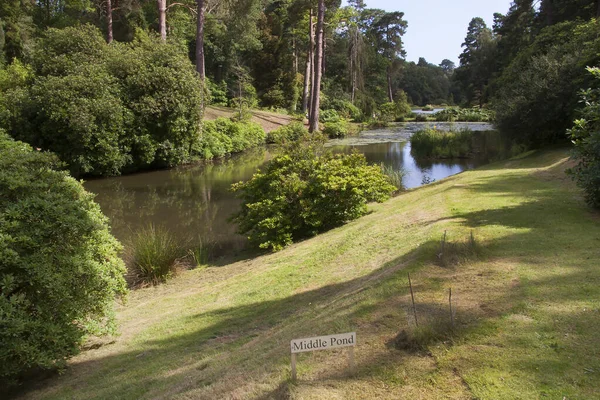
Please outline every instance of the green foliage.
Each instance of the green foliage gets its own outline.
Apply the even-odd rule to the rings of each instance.
[[[308,131],[302,122],[293,122],[289,124],[276,129],[267,133],[266,138],[266,143],[273,144],[280,144],[285,143],[291,141],[296,141],[302,138],[307,136]]]
[[[35,146],[54,151],[67,164],[74,175],[113,175],[149,167],[173,166],[189,160],[191,147],[198,140],[198,128],[201,115],[202,87],[191,64],[178,46],[159,42],[142,34],[132,43],[107,45],[97,29],[87,25],[82,27],[59,30],[51,28],[40,42],[33,64],[34,79],[24,96],[11,97],[6,108],[11,110],[11,120],[4,124],[12,136],[25,140]]]
[[[337,111],[334,109],[328,109],[324,110],[321,110],[319,114],[319,122],[323,123],[332,122],[340,122],[341,118]]]
[[[390,122],[394,120],[395,120],[396,116],[395,106],[393,102],[386,102],[388,103],[380,104],[379,109],[380,119],[385,122]]]
[[[126,248],[125,258],[130,278],[134,284],[149,284],[156,285],[169,279],[176,271],[176,264],[177,260],[185,255],[185,251],[176,238],[168,231],[168,230],[150,225],[133,234]]]
[[[349,133],[349,122],[342,120],[336,122],[325,122],[322,133],[326,136],[332,139],[337,138],[341,138],[346,137]]]
[[[194,145],[193,150],[194,154],[198,154],[202,159],[209,159],[221,157],[228,154],[242,151],[265,143],[266,135],[261,126],[251,121],[235,121],[225,118],[219,118],[213,121],[204,121],[200,140]]]
[[[577,161],[577,165],[568,171],[584,191],[586,200],[593,207],[600,208],[600,88],[584,90],[581,96],[585,106],[581,111],[581,115],[579,119],[575,120],[573,127],[567,132],[574,145],[573,154],[573,158]],[[594,76],[596,80],[600,80],[600,68],[588,68],[588,71]]]
[[[334,155],[328,152],[323,153],[319,145],[314,143],[296,144],[288,148],[284,153],[268,163],[263,172],[259,171],[247,182],[233,185],[233,190],[239,193],[242,202],[241,211],[235,215],[234,219],[239,225],[239,232],[248,235],[251,242],[261,248],[277,251],[297,240],[312,236],[364,215],[367,210],[366,203],[373,201],[385,201],[395,189],[378,166],[368,166],[363,155],[358,154],[346,155]]]
[[[228,105],[227,90],[227,85],[225,81],[221,81],[219,84],[210,79],[206,77],[206,83],[208,87],[210,95],[210,99],[209,104],[213,105],[226,106]]]
[[[533,147],[538,147],[546,144],[565,140],[564,133],[572,124],[577,106],[577,88],[588,87],[586,82],[590,79],[584,68],[589,65],[597,65],[600,61],[600,25],[594,20],[586,23],[571,22],[554,25],[542,30],[531,45],[523,49],[510,65],[505,69],[498,83],[499,90],[493,103],[496,114],[496,124],[501,131],[515,141]]]
[[[425,114],[419,113],[415,113],[414,116],[416,122],[427,122],[428,120],[428,116]]]
[[[422,111],[433,111],[434,109],[434,107],[432,105],[428,104],[426,106],[422,107]]]
[[[27,100],[28,96],[27,86],[31,83],[33,76],[31,67],[22,63],[18,59],[14,59],[12,63],[5,68],[0,67],[0,127],[10,130],[14,123],[21,118],[21,104]]]
[[[0,131],[0,381],[12,381],[20,374],[35,368],[48,369],[64,366],[66,359],[75,354],[86,335],[114,332],[113,308],[115,296],[125,294],[124,266],[119,256],[121,246],[110,234],[106,218],[93,200],[93,195],[85,191],[80,183],[60,170],[61,164],[53,154],[33,150],[29,145],[14,141]]]
[[[472,140],[473,132],[467,128],[456,131],[443,131],[433,128],[427,128],[416,132],[410,137],[411,148],[411,152],[415,157],[434,158],[446,158],[469,157],[472,153]]]
[[[342,118],[350,120],[360,121],[362,118],[362,114],[361,110],[349,101],[336,99],[333,99],[328,102],[331,108],[336,110],[340,116]]]
[[[450,107],[436,113],[432,116],[436,121],[457,122],[494,122],[494,112],[488,109],[475,107],[473,108],[466,108]]]

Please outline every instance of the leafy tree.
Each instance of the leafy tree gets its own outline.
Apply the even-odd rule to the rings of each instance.
[[[477,102],[481,108],[488,98],[486,91],[495,69],[496,42],[492,32],[481,18],[473,18],[469,25],[465,41],[461,46],[465,48],[459,57],[460,61],[460,66],[455,72],[454,79],[459,82],[466,97],[467,103]]]
[[[61,170],[59,160],[50,153],[40,152],[21,142],[16,142],[0,131],[0,381],[13,382],[21,374],[35,368],[48,369],[64,366],[66,359],[75,354],[86,335],[115,332],[113,308],[115,297],[125,293],[124,266],[119,256],[120,244],[110,235],[107,220],[93,200],[93,195],[86,192],[80,183]]]
[[[568,22],[554,25],[543,29],[531,45],[521,50],[519,54],[503,72],[497,84],[499,89],[494,98],[493,106],[496,112],[496,125],[508,136],[516,141],[534,147],[565,140],[564,132],[572,125],[578,100],[575,87],[586,87],[589,74],[584,73],[587,65],[597,65],[600,61],[600,31],[597,23],[593,20],[586,23]]]

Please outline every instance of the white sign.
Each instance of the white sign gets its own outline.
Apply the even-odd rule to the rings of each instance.
[[[347,333],[309,338],[295,339],[290,342],[292,354],[320,350],[324,350],[342,347],[355,346],[356,344],[356,332]]]

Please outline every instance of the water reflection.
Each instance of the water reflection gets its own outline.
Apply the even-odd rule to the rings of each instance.
[[[104,213],[110,218],[113,232],[119,240],[126,240],[132,231],[150,223],[163,226],[183,240],[211,242],[216,245],[216,250],[239,250],[245,245],[245,238],[235,233],[236,227],[228,221],[229,216],[238,210],[240,202],[229,189],[232,183],[249,179],[259,166],[265,163],[272,155],[264,147],[239,156],[209,164],[192,166],[89,181],[85,183],[86,189],[97,194],[96,200],[100,205]]]
[[[411,154],[409,142],[396,142],[394,143],[377,143],[358,146],[335,146],[331,148],[336,152],[347,153],[357,150],[364,154],[368,162],[378,164],[382,163],[397,170],[403,169],[407,173],[403,180],[404,187],[408,189],[420,186],[424,183],[439,180],[444,178],[478,166],[483,164],[485,160],[468,160],[464,159],[442,160],[417,160]]]

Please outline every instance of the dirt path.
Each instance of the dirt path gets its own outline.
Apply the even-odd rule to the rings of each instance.
[[[257,123],[262,126],[265,132],[269,132],[280,127],[288,124],[294,120],[291,116],[287,115],[264,111],[252,110],[252,121]],[[204,115],[204,119],[209,120],[213,120],[222,117],[231,117],[235,115],[237,111],[234,109],[218,106],[210,106],[206,108]]]

